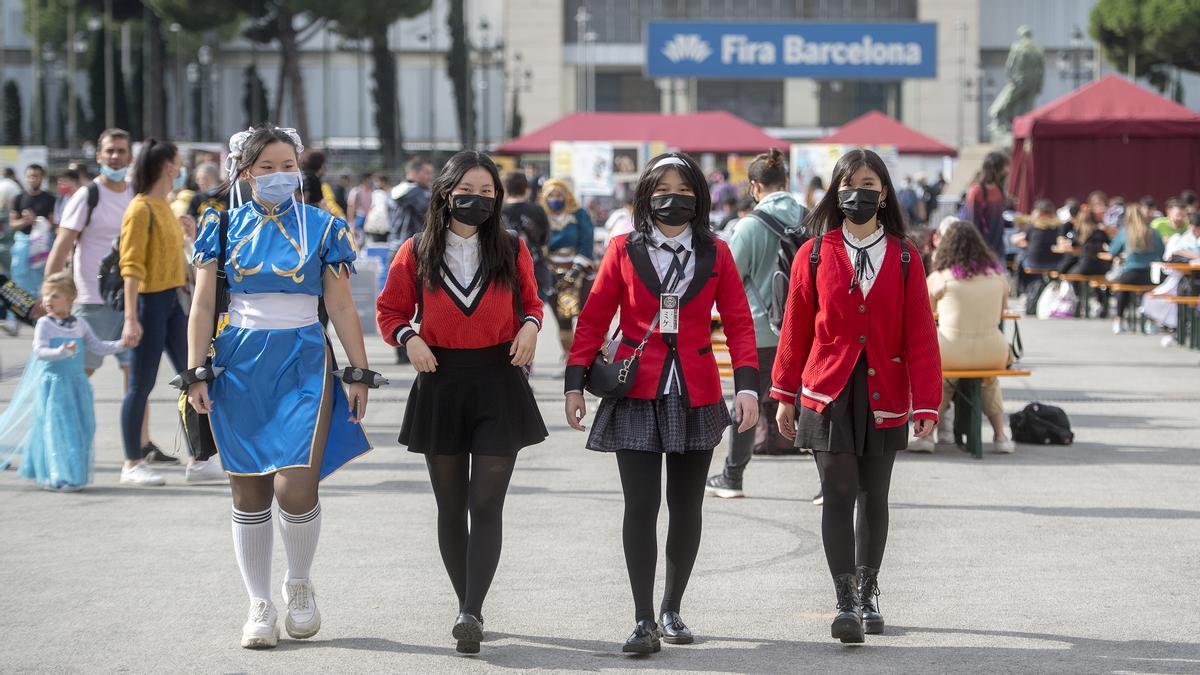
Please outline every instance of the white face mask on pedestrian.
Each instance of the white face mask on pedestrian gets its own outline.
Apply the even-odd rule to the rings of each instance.
[[[271,205],[278,205],[291,198],[301,185],[301,174],[297,172],[275,172],[254,177],[254,192],[259,201]]]

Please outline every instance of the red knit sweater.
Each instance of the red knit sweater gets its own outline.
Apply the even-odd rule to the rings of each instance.
[[[860,356],[865,349],[871,395],[870,405],[877,429],[905,425],[911,410],[915,419],[937,420],[941,397],[941,371],[939,347],[921,259],[906,241],[911,257],[906,284],[902,283],[901,240],[889,235],[887,253],[869,294],[864,298],[860,288],[848,293],[854,269],[844,247],[841,227],[823,236],[816,282],[819,311],[814,300],[809,255],[814,243],[809,240],[794,257],[784,323],[773,371],[772,397],[787,403],[799,403],[820,412],[842,392]]]
[[[386,342],[392,345],[403,344],[418,334],[430,346],[452,349],[475,349],[493,346],[513,340],[522,324],[529,320],[540,328],[543,315],[543,304],[538,295],[531,256],[524,242],[519,240],[518,267],[521,314],[517,315],[513,292],[502,284],[494,283],[484,290],[480,277],[464,289],[444,269],[435,289],[418,287],[417,264],[411,238],[399,249],[390,268],[385,286],[377,301],[377,325]],[[418,309],[418,301],[423,305],[419,332],[411,326]]]

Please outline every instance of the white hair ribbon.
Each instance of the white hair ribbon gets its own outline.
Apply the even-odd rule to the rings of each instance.
[[[673,165],[684,166],[688,166],[687,162],[681,158],[673,155],[660,159],[651,169],[655,170],[665,166]]]

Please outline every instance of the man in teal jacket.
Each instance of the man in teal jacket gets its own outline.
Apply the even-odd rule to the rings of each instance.
[[[723,472],[709,478],[705,490],[721,498],[743,497],[743,474],[752,457],[757,433],[765,432],[768,446],[776,443],[774,423],[776,403],[768,395],[771,385],[771,373],[779,338],[771,328],[769,314],[772,302],[772,278],[777,268],[777,261],[785,231],[799,231],[806,211],[787,191],[788,167],[781,152],[773,148],[770,152],[756,157],[749,169],[751,195],[759,203],[752,213],[733,224],[729,246],[742,277],[754,322],[759,363],[758,394],[761,408],[759,429],[753,428],[743,433],[734,432]]]

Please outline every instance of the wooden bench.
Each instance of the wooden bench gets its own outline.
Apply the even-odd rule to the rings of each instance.
[[[1187,346],[1193,349],[1200,349],[1200,332],[1197,328],[1197,309],[1200,305],[1200,297],[1194,296],[1164,296],[1163,299],[1175,305],[1177,309],[1177,322],[1175,336],[1177,343],[1183,346]]]
[[[954,401],[954,419],[953,436],[957,445],[977,459],[982,459],[982,401],[981,386],[984,379],[992,377],[1026,377],[1032,375],[1029,370],[999,369],[995,370],[943,370],[942,374],[944,378],[958,380]]]
[[[1130,331],[1142,333],[1146,333],[1145,322],[1139,319],[1140,303],[1141,296],[1154,290],[1157,286],[1150,284],[1130,284],[1105,280],[1089,282],[1092,288],[1107,288],[1110,293],[1126,292],[1136,294],[1138,301],[1128,303],[1125,315],[1119,318],[1126,329]]]
[[[1059,277],[1063,281],[1077,283],[1081,288],[1075,314],[1075,317],[1090,318],[1090,304],[1092,285],[1093,282],[1100,283],[1106,283],[1106,278],[1104,274],[1096,275],[1088,275],[1082,274],[1064,273]]]

